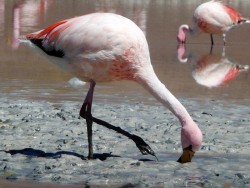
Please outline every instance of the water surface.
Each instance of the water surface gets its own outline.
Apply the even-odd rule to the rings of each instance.
[[[39,99],[54,101],[73,100],[77,100],[82,101],[88,88],[88,84],[78,87],[74,87],[67,82],[75,75],[71,75],[50,63],[43,57],[37,54],[26,46],[20,45],[16,42],[18,36],[39,30],[57,21],[76,16],[94,12],[112,12],[120,14],[129,18],[135,22],[144,32],[149,44],[152,62],[155,72],[162,81],[177,97],[182,98],[225,100],[229,102],[238,103],[249,105],[250,90],[249,87],[250,80],[249,71],[242,72],[225,84],[210,88],[200,84],[194,79],[193,74],[197,61],[210,52],[210,45],[209,36],[205,34],[198,36],[194,38],[188,37],[188,42],[186,46],[186,52],[189,59],[186,63],[180,63],[177,57],[177,45],[176,36],[178,28],[181,24],[186,23],[191,24],[192,13],[196,6],[202,2],[201,0],[191,0],[187,1],[177,0],[162,0],[154,1],[146,0],[130,1],[93,0],[95,1],[81,0],[70,0],[66,1],[56,0],[28,0],[24,1],[4,0],[0,0],[0,53],[1,57],[0,66],[0,93],[5,96],[18,98]],[[134,83],[122,81],[124,82],[118,82],[99,84],[96,89],[95,96],[95,100],[111,102],[131,102],[142,101],[146,103],[154,101],[141,87]],[[228,33],[225,57],[229,59],[233,64],[249,65],[250,53],[247,53],[250,47],[249,26],[243,26]],[[249,18],[250,1],[229,1],[230,5],[241,11],[242,15]],[[216,36],[213,54],[220,56],[223,50],[222,40],[221,36]]]

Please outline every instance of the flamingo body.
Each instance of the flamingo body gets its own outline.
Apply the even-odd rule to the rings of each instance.
[[[224,45],[225,43],[225,38],[226,32],[244,23],[250,23],[250,21],[242,17],[239,12],[236,11],[236,10],[229,6],[225,5],[220,1],[213,0],[208,2],[207,2],[200,5],[196,8],[193,15],[194,27],[193,29],[189,28],[189,26],[187,30],[187,26],[183,25],[180,26],[179,31],[177,38],[179,42],[184,43],[185,43],[186,39],[185,34],[187,32],[199,31],[210,34],[211,36],[211,42],[213,45],[213,39],[212,35],[215,34],[221,34],[223,35]]]
[[[202,140],[202,134],[198,126],[192,119],[184,107],[170,92],[160,81],[156,75],[151,64],[148,46],[145,36],[140,28],[130,20],[119,15],[108,13],[95,13],[91,14],[64,20],[54,24],[40,31],[26,35],[25,38],[33,43],[36,47],[44,52],[60,66],[66,67],[73,74],[82,80],[90,82],[90,88],[80,111],[80,116],[86,119],[88,132],[89,144],[89,158],[93,158],[92,139],[92,121],[104,126],[111,127],[104,125],[103,121],[98,120],[91,115],[91,108],[95,84],[99,82],[104,82],[116,80],[131,80],[137,82],[147,90],[158,100],[165,106],[179,119],[181,126],[181,140],[184,153],[179,160],[179,162],[190,162],[194,152],[200,148]],[[136,142],[137,146],[143,154],[152,154],[151,148],[144,144],[141,139],[134,135],[124,134]],[[119,131],[116,126],[113,130]]]
[[[193,17],[194,21],[197,25],[203,32],[211,34],[222,34],[229,30],[233,27],[240,23],[243,19],[239,13],[231,7],[224,5],[220,2],[216,1],[210,1],[205,3],[204,3],[197,7],[194,13]]]
[[[84,81],[94,80],[97,82],[104,82],[123,79],[132,80],[136,79],[135,71],[136,73],[142,62],[138,60],[143,56],[145,59],[144,64],[150,65],[148,61],[149,57],[147,42],[141,30],[131,21],[120,16],[112,14],[106,14],[96,13],[66,20],[56,23],[41,31],[26,35],[26,37],[36,44],[49,55],[62,57],[66,61],[71,63],[76,71],[78,71],[77,75]],[[135,65],[134,61],[138,61]],[[142,55],[139,58],[138,54]]]

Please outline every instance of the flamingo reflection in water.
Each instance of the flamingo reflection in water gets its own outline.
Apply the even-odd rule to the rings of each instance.
[[[152,66],[147,42],[145,36],[140,28],[132,21],[120,15],[109,13],[95,13],[73,18],[55,23],[47,28],[34,33],[28,34],[22,39],[44,54],[53,62],[65,69],[65,68],[80,79],[90,83],[90,87],[80,111],[80,116],[86,119],[88,139],[89,151],[88,158],[93,159],[92,126],[93,122],[114,130],[133,140],[142,154],[150,154],[155,156],[154,152],[144,140],[138,136],[126,132],[119,127],[114,126],[97,118],[93,117],[91,112],[94,90],[96,83],[113,81],[126,80],[134,81],[143,87],[148,91],[160,102],[166,107],[179,119],[181,126],[181,140],[183,153],[177,162],[181,163],[190,162],[196,151],[200,148],[202,140],[202,134],[198,126],[193,120],[185,108],[169,90],[160,81],[154,71]]]
[[[12,49],[17,49],[19,46],[19,42],[20,32],[28,32],[31,26],[33,26],[31,27],[37,26],[43,22],[45,17],[46,16],[48,7],[54,2],[51,0],[28,1],[22,0],[18,0],[13,3],[12,12],[12,28],[13,26],[12,33],[12,38],[11,45]]]
[[[201,85],[211,88],[214,87],[218,87],[226,84],[235,79],[240,73],[245,72],[249,70],[249,66],[247,65],[242,65],[236,64],[231,61],[226,57],[225,52],[225,47],[223,47],[223,51],[221,55],[216,54],[212,54],[213,48],[211,48],[210,53],[202,56],[197,60],[193,68],[192,75],[196,82]],[[179,44],[178,47],[177,52],[178,60],[182,63],[186,63],[189,59],[190,55],[186,54],[185,44]]]

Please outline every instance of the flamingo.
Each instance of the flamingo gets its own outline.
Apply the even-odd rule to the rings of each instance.
[[[179,43],[185,43],[186,41],[186,34],[187,32],[192,34],[193,33],[198,30],[202,32],[210,34],[211,44],[212,45],[214,44],[213,35],[214,34],[222,34],[223,38],[224,46],[226,43],[226,33],[230,30],[242,24],[246,23],[250,23],[248,19],[242,17],[238,11],[229,6],[224,4],[223,2],[214,0],[210,1],[202,4],[197,7],[194,12],[193,16],[193,20],[195,27],[193,28],[190,27],[186,24],[181,25],[179,28],[178,32],[177,39]]]
[[[128,137],[134,141],[142,154],[148,154],[155,155],[152,149],[138,136],[126,132],[119,127],[115,127],[108,123],[93,117],[91,112],[94,90],[96,83],[124,80],[128,80],[136,82],[147,90],[159,101],[165,106],[179,119],[181,126],[181,140],[183,152],[178,161],[181,163],[190,162],[195,152],[200,148],[202,141],[202,133],[198,126],[193,120],[185,108],[169,90],[160,81],[154,71],[151,63],[148,45],[145,36],[140,28],[132,21],[120,15],[109,13],[94,13],[72,18],[58,22],[40,31],[23,36],[24,41],[28,42],[37,49],[41,49],[46,55],[59,65],[65,65],[70,66],[71,71],[79,78],[84,81],[90,83],[90,86],[80,111],[80,116],[86,120],[88,140],[88,158],[93,159],[92,126],[93,122],[112,129]]]

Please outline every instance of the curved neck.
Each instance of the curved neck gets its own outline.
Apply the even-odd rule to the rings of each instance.
[[[181,25],[179,28],[179,33],[184,33],[185,35],[186,32],[190,32],[190,29],[188,25],[184,24],[185,25]]]
[[[179,28],[177,38],[178,42],[183,43],[185,43],[186,39],[186,32],[190,33],[191,31],[190,27],[188,25],[184,24],[185,25],[181,25]]]
[[[186,122],[193,121],[191,117],[185,108],[171,92],[166,88],[164,84],[161,83],[161,82],[155,74],[153,70],[152,69],[147,71],[146,72],[147,75],[141,76],[140,77],[139,83],[147,90],[160,102],[172,112],[179,120],[182,126],[187,124],[186,123]]]

